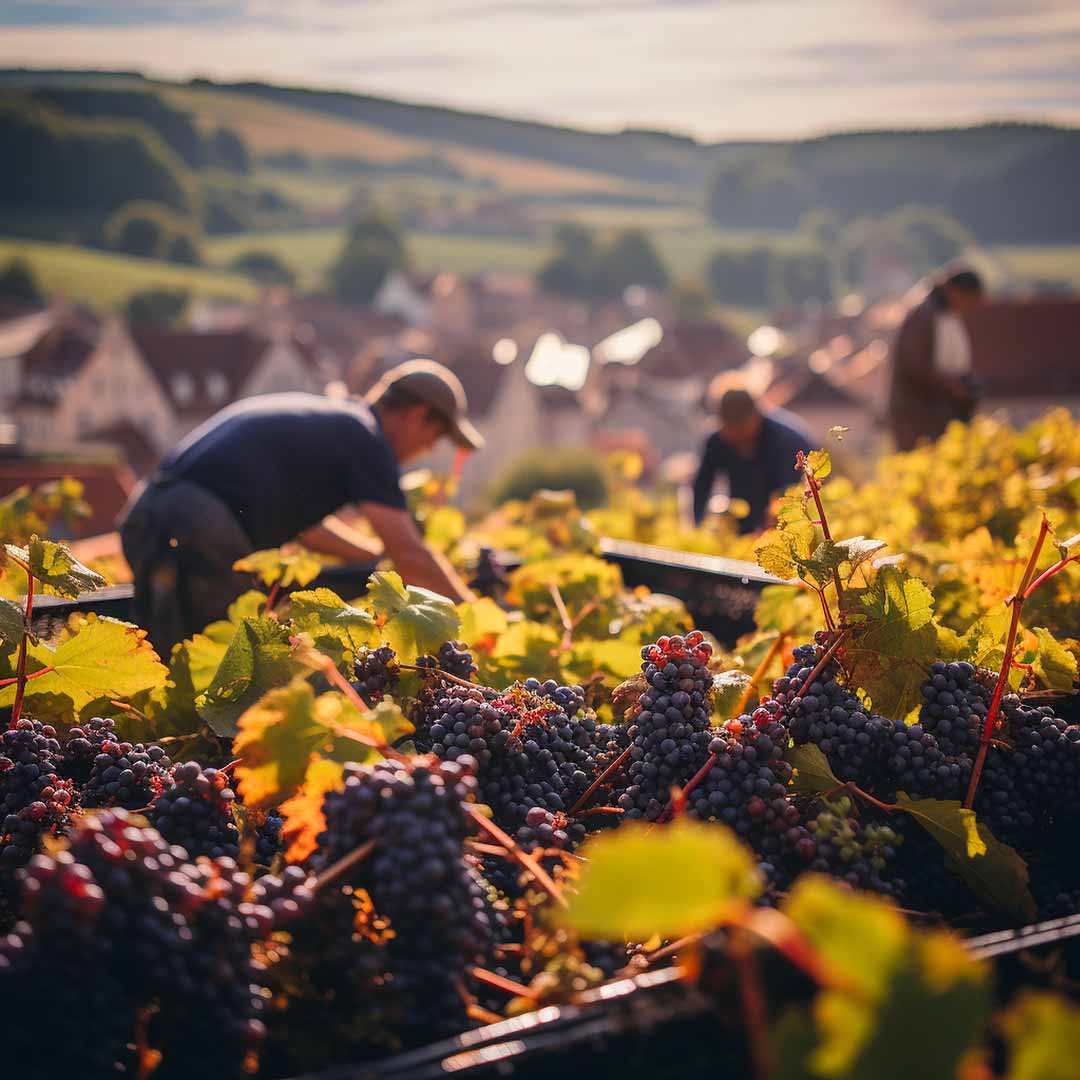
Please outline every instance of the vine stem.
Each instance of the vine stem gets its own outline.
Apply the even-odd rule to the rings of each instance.
[[[365,859],[375,847],[375,840],[372,839],[359,846],[335,862],[316,877],[312,883],[312,890],[317,891],[324,887],[338,877]]]
[[[750,682],[740,698],[735,711],[735,715],[740,715],[745,712],[754,689],[763,678],[772,662],[791,636],[789,631],[784,631],[779,634],[777,638],[772,644],[766,655],[754,671]]]
[[[463,679],[448,672],[436,665],[432,666],[423,666],[412,664],[399,663],[398,665],[401,669],[419,671],[427,673],[435,672],[441,678],[447,681],[464,687],[499,696],[499,692],[493,688]]]
[[[845,629],[840,631],[827,648],[814,667],[803,684],[807,689],[821,673],[837,651],[849,631]]]
[[[265,613],[269,615],[273,610],[280,594],[281,588],[281,578],[272,585],[266,599]]]
[[[1030,584],[1024,593],[1023,599],[1027,600],[1034,591],[1050,578],[1058,573],[1067,565],[1080,559],[1080,555],[1074,555],[1060,560],[1046,570]]]
[[[471,976],[480,982],[506,993],[531,1000],[536,1000],[538,996],[537,992],[530,987],[481,967],[472,967],[469,972]]]
[[[760,969],[750,943],[744,931],[737,929],[732,932],[731,955],[739,974],[739,994],[754,1072],[757,1080],[766,1080],[770,1073],[771,1056],[767,1028],[768,1017],[765,993]]]
[[[54,667],[48,666],[25,675],[23,680],[29,681],[55,671]],[[18,682],[18,676],[8,679],[0,680],[0,689]]]
[[[25,571],[28,583],[25,610],[25,623],[24,632],[20,640],[16,674],[16,691],[12,709],[10,727],[14,727],[19,721],[21,714],[26,682],[27,645],[32,619],[34,591],[34,580],[32,572],[28,563],[23,563],[19,560],[15,560]]]
[[[512,838],[475,808],[467,806],[466,811],[480,828],[499,842],[534,878],[559,906],[565,909],[569,906],[560,888],[532,856],[521,849]]]
[[[821,485],[810,466],[804,452],[799,451],[796,461],[796,467],[803,475],[806,481],[808,489],[814,500],[820,525],[825,540],[831,542],[833,538],[820,496]],[[838,566],[834,571],[834,581],[836,592],[838,609],[842,609],[843,601],[843,589]]]
[[[571,808],[570,816],[578,815],[599,788],[618,770],[629,756],[634,744],[632,744],[624,749],[616,759],[608,765]]]
[[[1002,665],[992,696],[984,724],[979,747],[963,804],[964,808],[972,808],[1004,694],[1012,664],[1020,617],[1024,602],[1033,590],[1032,580],[1039,555],[1050,529],[1049,522],[1044,513],[1036,540],[1016,592],[1008,602],[1012,609]],[[1050,575],[1043,573],[1038,581],[1046,580]]]

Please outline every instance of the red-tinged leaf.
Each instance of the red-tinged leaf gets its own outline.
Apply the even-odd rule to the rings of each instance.
[[[283,840],[287,844],[286,859],[290,862],[303,862],[316,850],[318,836],[326,827],[323,804],[326,793],[341,788],[344,769],[343,763],[317,757],[310,762],[302,785],[297,794],[282,804],[280,810],[284,820],[281,832]]]

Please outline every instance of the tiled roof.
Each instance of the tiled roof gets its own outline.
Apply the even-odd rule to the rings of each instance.
[[[20,404],[50,407],[56,404],[65,383],[79,372],[94,349],[97,338],[81,328],[58,323],[47,330],[22,356],[22,378],[18,400]]]
[[[1060,298],[1039,298],[1030,300],[999,300],[986,303],[969,316],[968,323],[971,335],[973,365],[987,396],[1012,398],[1062,396],[1080,396],[1080,299]]]
[[[678,378],[701,376],[707,379],[720,372],[742,365],[749,357],[744,339],[723,323],[708,321],[681,321],[664,325],[664,338],[643,356],[640,365],[643,370],[657,374]]]

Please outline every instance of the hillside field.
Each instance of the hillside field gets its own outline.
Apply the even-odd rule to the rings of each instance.
[[[0,266],[15,257],[25,258],[32,267],[40,287],[48,294],[61,294],[69,300],[80,302],[100,311],[118,310],[132,293],[151,288],[189,290],[194,297],[254,297],[256,288],[245,278],[213,269],[185,266],[159,261],[109,253],[68,245],[0,238]]]

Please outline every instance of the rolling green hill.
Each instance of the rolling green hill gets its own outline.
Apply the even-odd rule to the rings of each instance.
[[[106,253],[69,245],[0,238],[0,266],[15,257],[24,258],[30,265],[41,288],[49,295],[60,294],[70,300],[80,302],[100,311],[118,310],[132,293],[153,288],[188,290],[195,297],[233,297],[242,299],[256,296],[257,290],[246,278],[216,270],[179,266],[171,263]]]

